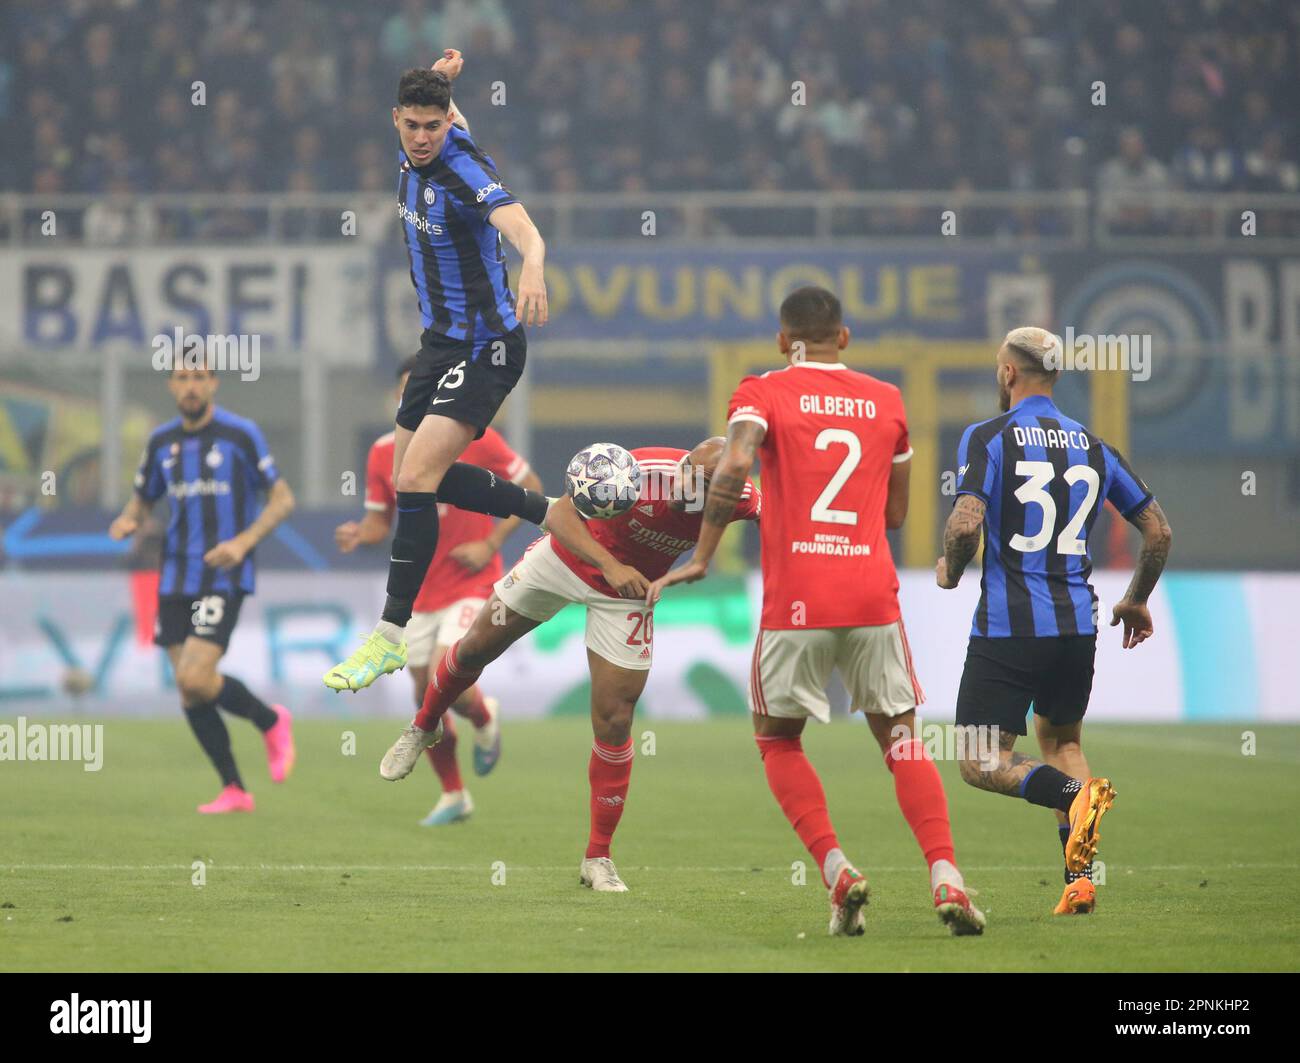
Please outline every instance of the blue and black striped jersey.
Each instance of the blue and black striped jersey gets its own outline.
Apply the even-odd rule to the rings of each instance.
[[[399,149],[398,207],[411,264],[411,277],[418,295],[424,327],[454,339],[478,340],[504,335],[518,326],[499,231],[487,222],[494,209],[519,200],[503,186],[493,160],[481,151],[465,130],[451,126],[439,156],[423,167],[417,169]]]
[[[259,493],[270,488],[279,476],[261,431],[254,422],[217,407],[210,422],[197,432],[185,432],[179,416],[161,425],[150,435],[135,480],[135,491],[150,504],[166,493],[171,513],[164,538],[159,595],[191,595],[254,590],[254,551],[250,551],[240,566],[233,569],[212,568],[202,561],[206,551],[244,531],[260,514]]]
[[[1123,517],[1131,519],[1153,501],[1150,491],[1117,451],[1060,411],[1047,396],[1030,396],[1001,416],[966,428],[958,448],[958,495],[970,494],[985,502],[985,544],[980,598],[971,634],[988,637],[1085,635],[1097,633],[1088,539],[1103,500],[1110,500]]]

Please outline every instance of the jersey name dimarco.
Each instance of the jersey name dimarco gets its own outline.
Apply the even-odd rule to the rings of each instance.
[[[201,480],[170,482],[167,487],[168,494],[177,498],[184,498],[207,495],[227,495],[231,493],[231,485],[228,481],[216,480]]]
[[[873,400],[841,396],[804,394],[799,396],[799,407],[801,412],[832,416],[844,416],[874,419],[877,413],[875,404]]]
[[[1034,445],[1044,447],[1066,448],[1088,450],[1090,446],[1090,439],[1086,432],[1079,430],[1069,430],[1015,425],[1012,430],[1016,444],[1021,447]]]

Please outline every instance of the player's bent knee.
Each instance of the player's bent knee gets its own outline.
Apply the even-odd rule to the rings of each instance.
[[[189,702],[203,699],[210,685],[208,673],[198,670],[178,672],[177,679],[177,686],[182,698]]]

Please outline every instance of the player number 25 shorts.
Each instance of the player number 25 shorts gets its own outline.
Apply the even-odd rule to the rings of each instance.
[[[652,659],[653,614],[642,599],[611,598],[589,586],[554,554],[549,536],[545,536],[528,549],[518,563],[493,585],[496,594],[509,609],[536,621],[545,622],[570,602],[586,606],[585,646],[610,663],[633,670],[649,670]]]
[[[427,329],[422,338],[422,345],[402,396],[395,423],[406,429],[415,431],[426,415],[436,414],[472,425],[477,429],[476,439],[481,437],[523,372],[526,359],[526,338],[521,324],[505,335],[468,340],[453,339]]]
[[[830,705],[824,691],[833,669],[837,668],[850,697],[850,710],[892,717],[914,709],[925,699],[912,665],[902,620],[887,625],[812,629],[760,629],[752,658],[749,700],[751,712],[758,715],[786,718],[813,717],[824,723],[830,720]]]
[[[240,592],[202,595],[166,595],[159,598],[154,641],[156,645],[165,648],[181,644],[188,638],[193,637],[219,645],[223,650],[227,648],[238,618],[244,595]]]

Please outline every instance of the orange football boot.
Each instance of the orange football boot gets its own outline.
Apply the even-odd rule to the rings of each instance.
[[[1092,882],[1086,878],[1080,878],[1066,885],[1061,900],[1053,911],[1053,915],[1076,915],[1091,914],[1094,910],[1096,901],[1095,888]]]
[[[1089,778],[1082,786],[1072,803],[1069,814],[1070,832],[1065,850],[1065,866],[1071,873],[1081,873],[1094,857],[1100,837],[1098,827],[1102,817],[1114,801],[1116,794],[1107,778]]]

